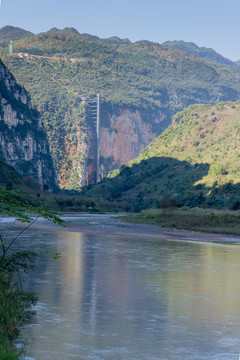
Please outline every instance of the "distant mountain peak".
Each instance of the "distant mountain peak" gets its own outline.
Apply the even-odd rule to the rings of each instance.
[[[180,50],[196,57],[206,60],[214,62],[231,67],[232,68],[239,68],[239,64],[228,59],[221,55],[211,48],[201,47],[192,42],[186,42],[182,40],[175,40],[173,41],[168,41],[163,43],[162,45],[174,48],[178,50]]]
[[[85,33],[81,34],[79,31],[72,27],[66,27],[63,29],[62,30],[55,27],[54,27],[45,33],[48,34],[56,34],[60,33],[71,34],[78,35],[87,39],[88,40],[97,40],[100,38],[97,36]]]
[[[56,33],[61,31],[61,30],[55,27],[52,28],[45,33]]]
[[[98,36],[89,34],[88,33],[84,33],[80,35],[88,39],[89,40],[99,40],[100,38]]]
[[[0,40],[7,42],[12,41],[10,40],[16,41],[14,40],[19,40],[25,37],[33,36],[34,34],[31,32],[18,27],[8,25],[1,28],[0,29]]]
[[[71,27],[66,27],[63,29],[59,29],[55,27],[51,28],[49,31],[45,32],[48,34],[59,33],[68,33],[80,35],[80,34],[75,28]]]
[[[116,36],[112,36],[112,37],[107,38],[104,40],[120,43],[131,43],[131,41],[127,38],[122,39]]]
[[[174,40],[172,41],[167,41],[162,44],[163,45],[170,45],[168,46],[172,45],[182,47],[182,46],[186,48],[187,47],[189,47],[197,50],[197,49],[201,48],[199,46],[192,42],[186,42],[182,40]]]

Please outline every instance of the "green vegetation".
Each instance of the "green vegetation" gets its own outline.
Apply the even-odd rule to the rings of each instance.
[[[211,61],[228,66],[233,67],[231,68],[236,68],[239,66],[237,62],[234,62],[224,57],[211,48],[201,47],[200,47],[195,44],[191,42],[179,41],[168,41],[161,44],[163,45],[174,48],[203,59]]]
[[[210,101],[225,100],[235,95],[230,91],[239,91],[239,81],[240,72],[214,64],[210,64],[182,53],[177,50],[146,41],[137,42],[133,44],[114,42],[106,40],[89,40],[80,35],[64,32],[46,33],[23,39],[15,42],[15,53],[21,52],[50,58],[33,57],[22,59],[9,55],[3,59],[14,75],[26,88],[33,95],[38,91],[40,99],[45,94],[45,90],[50,87],[47,92],[51,92],[51,88],[61,86],[61,91],[65,87],[67,92],[71,91],[76,94],[86,93],[90,95],[100,93],[106,101],[114,104],[148,108],[168,106],[169,101],[171,108],[175,111],[184,107],[189,104]],[[34,95],[33,103],[37,100]]]
[[[0,356],[1,360],[15,360],[19,358],[20,353],[14,348],[12,344],[18,334],[18,329],[24,316],[24,312],[31,304],[35,304],[37,300],[36,294],[23,291],[21,285],[21,272],[27,272],[32,269],[37,253],[29,250],[19,250],[19,246],[15,247],[16,243],[21,240],[21,236],[40,216],[59,224],[63,224],[57,213],[44,206],[37,206],[33,203],[31,203],[24,193],[13,190],[5,190],[0,186],[0,198],[1,220],[6,216],[12,216],[16,218],[15,222],[20,222],[24,223],[17,232],[10,223],[10,228],[6,225],[1,228],[0,235],[0,329]]]
[[[240,211],[223,211],[208,209],[192,208],[194,209],[186,209],[166,208],[164,209],[154,209],[144,210],[138,215],[130,215],[125,217],[121,217],[121,220],[128,222],[154,224],[166,228],[173,228],[185,230],[191,230],[212,233],[218,233],[236,235],[240,235]]]
[[[240,169],[239,164],[240,150],[240,101],[234,103],[230,102],[214,105],[193,105],[174,116],[172,125],[162,134],[144,149],[138,158],[111,172],[108,180],[97,185],[86,194],[100,198],[104,196],[107,200],[122,201],[127,201],[130,207],[136,211],[148,208],[161,207],[166,199],[179,206],[197,207],[226,208],[236,210],[240,209]]]
[[[0,30],[0,41],[8,45],[11,40],[13,41],[21,39],[25,37],[31,36],[34,34],[30,32],[20,28],[7,25],[7,26],[2,27]]]
[[[3,185],[13,186],[12,185],[13,183],[18,184],[21,182],[21,175],[12,167],[4,162],[0,156],[0,186]]]
[[[90,122],[89,110],[82,100],[81,94],[91,95],[102,94],[101,121],[108,122],[104,117],[107,107],[114,108],[117,112],[118,107],[127,107],[134,110],[139,109],[148,112],[159,110],[167,118],[163,126],[170,124],[172,115],[190,104],[197,103],[215,103],[220,100],[238,100],[240,92],[240,70],[227,67],[201,60],[180,51],[147,41],[132,43],[112,39],[104,40],[89,36],[81,35],[70,29],[64,31],[54,30],[50,32],[24,38],[14,43],[15,54],[7,55],[7,47],[3,48],[3,61],[21,84],[29,91],[33,104],[43,115],[42,119],[46,129],[58,182],[61,188],[79,190],[79,176],[78,169],[86,166],[86,152],[88,147]],[[21,59],[16,53],[27,53],[31,55]]]
[[[41,190],[38,181],[30,176],[23,177],[13,169],[14,168],[7,164],[0,158],[0,186],[9,190],[13,190],[22,191],[22,196],[25,203],[36,207],[48,205],[47,206],[55,211],[66,212],[91,212],[95,213],[108,212],[129,211],[130,209],[128,202],[124,201],[115,201],[111,199],[111,201],[103,198],[88,196],[87,193],[92,187],[92,185],[85,186],[79,191],[60,191],[57,193],[52,193],[48,191],[48,188]]]
[[[22,321],[24,314],[25,310],[36,303],[37,299],[36,295],[32,293],[28,293],[24,292],[20,289],[14,283],[14,278],[13,274],[4,274],[0,271],[0,315],[1,319],[0,328],[0,339],[1,343],[0,348],[0,358],[3,360],[14,360],[19,359],[20,352],[13,348],[12,343],[19,334],[18,329]]]

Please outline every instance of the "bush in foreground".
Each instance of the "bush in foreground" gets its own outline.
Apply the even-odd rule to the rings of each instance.
[[[19,358],[20,353],[12,345],[13,340],[15,339],[19,332],[18,330],[24,315],[24,311],[31,305],[35,304],[37,300],[36,294],[29,292],[22,291],[21,280],[21,273],[24,272],[26,273],[33,268],[33,264],[37,254],[36,252],[25,250],[18,251],[16,244],[20,239],[20,237],[40,216],[56,223],[61,224],[62,220],[58,217],[56,212],[51,211],[45,206],[39,206],[33,205],[26,200],[25,194],[19,191],[11,190],[6,190],[0,187],[0,198],[1,220],[6,216],[11,216],[15,218],[14,224],[10,223],[10,227],[8,230],[7,238],[5,238],[2,231],[0,231],[0,360],[15,360]],[[17,234],[13,229],[15,223],[21,221],[23,225]]]

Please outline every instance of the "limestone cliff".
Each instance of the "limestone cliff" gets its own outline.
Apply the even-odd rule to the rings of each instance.
[[[101,106],[99,150],[100,166],[99,172],[100,178],[105,177],[109,171],[118,167],[130,160],[139,156],[141,150],[145,147],[166,128],[169,121],[169,115],[158,109],[150,109],[146,110],[133,108],[129,108],[125,106],[121,107],[112,107],[107,104]]]
[[[55,177],[51,158],[49,152],[49,148],[44,129],[37,111],[32,109],[29,96],[25,89],[21,86],[17,84],[15,79],[0,60],[0,148],[1,156],[5,161],[16,169],[22,176],[31,176],[38,180],[41,187],[47,186],[52,190],[55,186]]]
[[[139,156],[141,150],[143,149],[166,128],[169,122],[169,114],[159,109],[141,109],[125,106],[113,106],[103,101],[100,108],[100,118],[99,139],[97,142],[96,129],[96,124],[88,118],[88,141],[86,151],[88,161],[85,164],[85,174],[82,178],[82,185],[90,184],[96,182],[96,178],[100,180],[107,176],[108,172],[119,167],[123,164]],[[97,153],[99,157],[99,168],[97,177]]]

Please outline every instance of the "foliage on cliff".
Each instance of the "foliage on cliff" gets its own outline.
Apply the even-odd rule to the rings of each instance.
[[[126,41],[104,40],[85,35],[81,35],[70,29],[63,31],[50,31],[50,32],[24,38],[14,43],[15,55],[4,55],[4,61],[20,83],[24,85],[31,95],[33,105],[44,114],[43,119],[46,128],[58,181],[61,187],[79,189],[79,174],[77,168],[82,154],[86,160],[86,152],[82,151],[86,146],[88,134],[88,120],[81,99],[81,94],[93,95],[100,94],[104,102],[111,105],[149,110],[160,109],[165,115],[169,124],[174,113],[193,103],[215,103],[222,100],[237,100],[240,95],[240,70],[234,69],[216,64],[203,61],[180,51],[147,41],[141,41],[132,44]],[[78,143],[71,141],[77,133],[80,137]],[[27,57],[20,58],[16,53],[29,53]],[[79,167],[84,166],[84,159]]]
[[[82,35],[63,31],[55,33],[45,33],[16,41],[14,45],[15,53],[27,53],[41,56],[63,58],[61,59],[37,58],[23,59],[8,57],[4,59],[14,74],[27,88],[31,93],[33,87],[33,93],[40,90],[40,97],[44,92],[47,86],[44,86],[46,75],[48,76],[48,85],[54,88],[53,82],[65,86],[71,91],[92,94],[100,93],[106,101],[121,105],[123,104],[140,107],[159,106],[168,106],[169,102],[174,112],[192,103],[213,102],[224,100],[237,100],[240,89],[239,82],[240,72],[214,64],[210,64],[174,49],[165,47],[148,41],[142,41],[131,44],[98,39],[90,40]]]
[[[174,116],[172,125],[140,153],[139,157],[123,166],[118,170],[112,172],[108,180],[94,187],[88,194],[94,196],[103,196],[107,199],[126,200],[137,210],[150,207],[181,206],[181,205],[239,209],[240,205],[240,101],[234,103],[230,102],[220,103],[216,105],[193,105]]]

